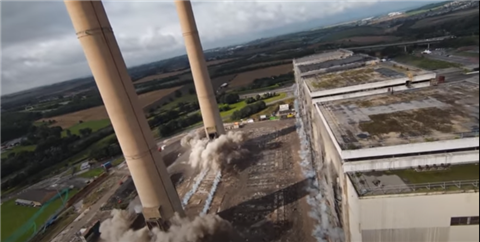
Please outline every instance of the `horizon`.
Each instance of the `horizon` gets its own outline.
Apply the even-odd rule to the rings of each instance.
[[[280,26],[268,29],[262,33],[247,34],[241,35],[244,39],[232,38],[224,38],[217,42],[209,40],[206,36],[208,34],[201,35],[203,47],[205,52],[216,49],[244,45],[257,40],[277,37],[322,28],[326,28],[330,26],[339,25],[373,16],[381,16],[393,11],[407,11],[425,5],[442,1],[399,2],[395,1],[393,2],[376,2],[367,6],[362,6],[358,8],[370,8],[377,11],[375,13],[361,14],[366,12],[351,14],[346,14],[344,8],[341,13],[336,14],[329,19],[323,19],[315,18],[303,21],[280,25]],[[30,82],[22,88],[8,88],[5,90],[5,71],[4,65],[12,64],[2,60],[2,89],[1,94],[2,98],[23,93],[33,90],[80,79],[93,77],[88,67],[88,73],[76,75],[72,74],[73,76],[67,79],[63,79],[32,86]],[[140,61],[137,63],[128,58],[129,51],[121,50],[128,68],[130,69],[156,62],[165,61],[174,58],[186,55],[182,40],[179,49],[173,52],[164,54],[162,58]],[[122,49],[121,39],[124,35],[112,19],[108,6],[109,2],[105,2],[107,13],[114,29],[117,41]],[[196,18],[201,18],[203,13],[200,5],[205,5],[208,3],[200,2],[193,2],[196,13]],[[206,28],[202,24],[203,17],[200,21],[197,21],[200,33]],[[79,57],[78,54],[72,58],[76,58],[86,63],[83,53]],[[384,5],[388,7],[378,10],[378,5]],[[2,16],[5,8],[6,7],[2,6]],[[75,39],[76,43],[79,48],[79,42]],[[68,37],[76,36],[70,33]],[[2,44],[2,52],[4,52],[4,48]],[[7,85],[10,80],[7,77]],[[262,6],[268,6],[272,6],[267,4]],[[3,32],[1,36],[6,36]],[[33,76],[37,78],[38,74]],[[215,7],[221,6],[217,4]],[[73,28],[69,31],[73,32]],[[27,66],[30,64],[25,62]],[[60,65],[64,63],[57,63]]]

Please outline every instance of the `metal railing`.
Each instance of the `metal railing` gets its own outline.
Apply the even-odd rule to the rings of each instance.
[[[462,181],[454,181],[431,183],[411,184],[388,186],[381,186],[373,188],[365,187],[361,184],[357,183],[356,185],[358,194],[361,196],[384,195],[392,194],[415,193],[422,193],[445,191],[473,190],[478,190],[479,186],[479,180],[466,180]]]

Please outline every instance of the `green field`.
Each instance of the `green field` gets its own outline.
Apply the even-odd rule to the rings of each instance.
[[[287,94],[285,93],[281,93],[277,94],[277,96],[263,100],[266,103],[268,103],[283,99],[287,97]]]
[[[79,124],[78,124],[67,129],[70,130],[71,134],[80,135],[80,134],[79,130],[82,129],[88,128],[92,129],[92,132],[94,132],[98,130],[106,127],[111,124],[109,119],[104,119],[106,120],[95,120],[86,122]],[[65,129],[62,133],[62,137],[64,137],[67,135]]]
[[[36,145],[32,145],[28,146],[17,146],[12,149],[2,153],[1,156],[2,159],[8,157],[9,154],[12,153],[17,153],[23,151],[34,151],[36,149]]]
[[[424,69],[429,70],[433,70],[444,69],[454,67],[459,67],[459,65],[454,63],[445,62],[443,61],[430,59],[425,57],[419,57],[411,55],[405,55],[394,59],[396,61]]]
[[[381,28],[371,27],[366,26],[364,27],[358,27],[339,31],[326,36],[326,37],[322,40],[327,42],[332,41],[336,41],[342,39],[355,37],[360,36],[367,36],[383,34],[383,30]]]
[[[241,109],[246,106],[247,106],[246,102],[242,100],[242,101],[239,102],[234,104],[228,105],[233,109],[227,110],[229,111],[221,112],[220,114],[222,118],[230,116],[236,111]]]
[[[86,178],[93,178],[99,176],[101,174],[105,171],[104,168],[100,167],[98,168],[92,169],[86,172],[79,175],[79,177]]]
[[[160,109],[163,110],[169,110],[173,108],[177,107],[178,103],[183,102],[185,103],[198,102],[198,99],[196,95],[185,95],[183,96],[175,99],[171,102],[165,105]]]
[[[17,206],[14,199],[13,199],[4,203],[0,206],[1,212],[1,241],[3,241],[11,235],[37,212],[41,209],[21,206]],[[39,217],[35,220],[35,224],[38,228],[44,224],[62,205],[62,199],[59,198],[48,205]],[[34,231],[34,225],[32,225],[32,228],[15,242],[22,242],[26,240],[31,236]],[[79,191],[69,191],[69,197],[73,196],[73,195]]]

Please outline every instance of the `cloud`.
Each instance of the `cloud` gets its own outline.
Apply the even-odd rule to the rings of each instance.
[[[10,93],[26,89],[67,80],[91,74],[63,2],[2,2],[1,10],[2,62],[2,94]],[[345,15],[359,8],[374,5],[376,1],[357,2],[359,1],[305,2],[272,1],[268,0],[243,2],[242,1],[226,1],[202,2],[194,1],[194,10],[204,48],[217,47],[226,44],[238,43],[260,37],[267,31],[280,28],[297,24],[299,30],[306,21],[318,20],[318,26],[324,21],[332,20],[332,16]],[[173,1],[107,1],[104,4],[127,66],[132,66],[159,60],[185,53],[181,30]]]

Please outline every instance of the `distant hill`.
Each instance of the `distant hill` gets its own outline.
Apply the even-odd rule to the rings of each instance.
[[[410,13],[415,12],[428,10],[433,9],[439,7],[440,7],[449,3],[454,2],[452,1],[442,1],[444,2],[433,3],[423,6],[422,7],[413,9],[406,12],[406,13]]]

